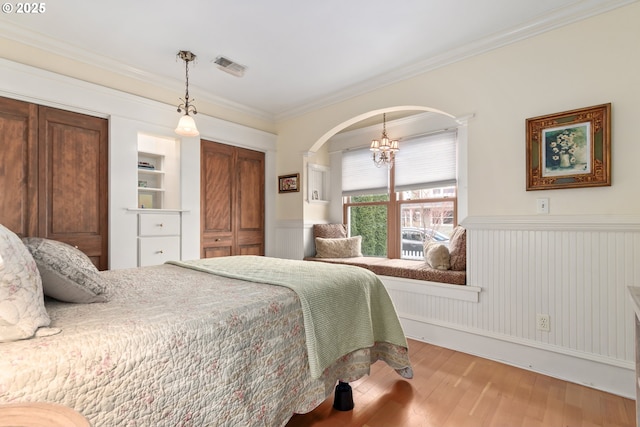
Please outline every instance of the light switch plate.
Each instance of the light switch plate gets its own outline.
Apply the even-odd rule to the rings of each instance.
[[[536,210],[538,214],[549,214],[549,198],[539,198],[535,200],[537,204],[536,206]]]

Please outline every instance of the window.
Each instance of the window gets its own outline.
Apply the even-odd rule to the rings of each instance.
[[[387,229],[389,205],[389,199],[387,194],[382,195],[358,196],[352,196],[351,200],[353,204],[348,210],[348,218],[347,222],[349,230],[351,236],[359,235],[362,236],[362,252],[364,256],[370,256],[387,257],[387,243],[388,237]]]
[[[447,244],[456,221],[456,132],[442,132],[437,134],[404,140],[392,169],[374,167],[369,149],[354,150],[343,153],[342,180],[344,221],[348,226],[350,235],[362,235],[362,252],[364,256],[373,256],[410,259],[423,259],[423,244],[425,240],[433,240]]]

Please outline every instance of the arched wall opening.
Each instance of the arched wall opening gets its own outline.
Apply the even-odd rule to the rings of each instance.
[[[410,105],[402,105],[404,106],[385,107],[387,108],[377,109],[362,113],[334,126],[319,138],[308,151],[315,152],[327,142],[330,138],[347,128],[369,118],[381,115],[384,113],[403,112],[413,111],[418,112],[430,112],[446,116],[452,119],[454,124],[457,120],[456,117],[444,111],[430,107]]]
[[[458,117],[446,112],[432,107],[413,105],[402,105],[372,110],[354,116],[336,125],[322,135],[313,145],[309,151],[310,155],[316,152],[340,133],[351,127],[358,127],[360,122],[364,122],[371,118],[378,117],[385,113],[398,113],[402,117],[407,112],[406,116],[415,115],[426,116],[421,113],[429,113],[429,124],[419,132],[428,132],[456,128],[458,132],[457,167],[458,195],[457,222],[461,223],[468,215],[467,142],[468,135],[467,128],[467,122],[473,115]],[[326,220],[333,222],[340,221],[342,216],[341,189],[341,177],[334,174],[332,180],[332,200],[326,212],[328,216]],[[368,123],[372,125],[381,125],[381,120]],[[334,185],[334,181],[339,181],[339,185]],[[438,120],[433,120],[434,116]]]

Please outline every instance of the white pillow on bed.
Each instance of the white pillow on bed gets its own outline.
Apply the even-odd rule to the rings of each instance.
[[[41,279],[35,261],[18,236],[0,224],[0,254],[3,260],[3,266],[0,270],[0,342],[15,341],[32,337],[38,328],[50,325],[50,320],[45,308]]]
[[[68,244],[58,241],[43,238],[29,237],[22,240],[31,252],[41,276],[44,292],[47,296],[64,302],[81,303],[104,302],[108,301],[106,283],[91,260],[81,251]]]

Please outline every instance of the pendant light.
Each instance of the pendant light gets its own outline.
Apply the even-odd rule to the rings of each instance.
[[[395,154],[399,149],[399,144],[397,140],[390,140],[387,135],[386,130],[386,113],[383,113],[383,132],[380,140],[375,139],[371,141],[370,149],[373,153],[373,161],[377,168],[385,165],[389,168],[392,168],[395,158]]]
[[[180,119],[178,125],[175,130],[176,134],[183,136],[198,136],[199,132],[196,126],[194,119],[188,114],[192,113],[193,115],[197,114],[196,107],[192,104],[190,104],[189,97],[189,63],[196,59],[196,55],[189,51],[179,51],[177,56],[185,62],[186,78],[186,88],[185,97],[182,103],[178,106],[177,111],[180,113],[184,112],[184,115]]]

